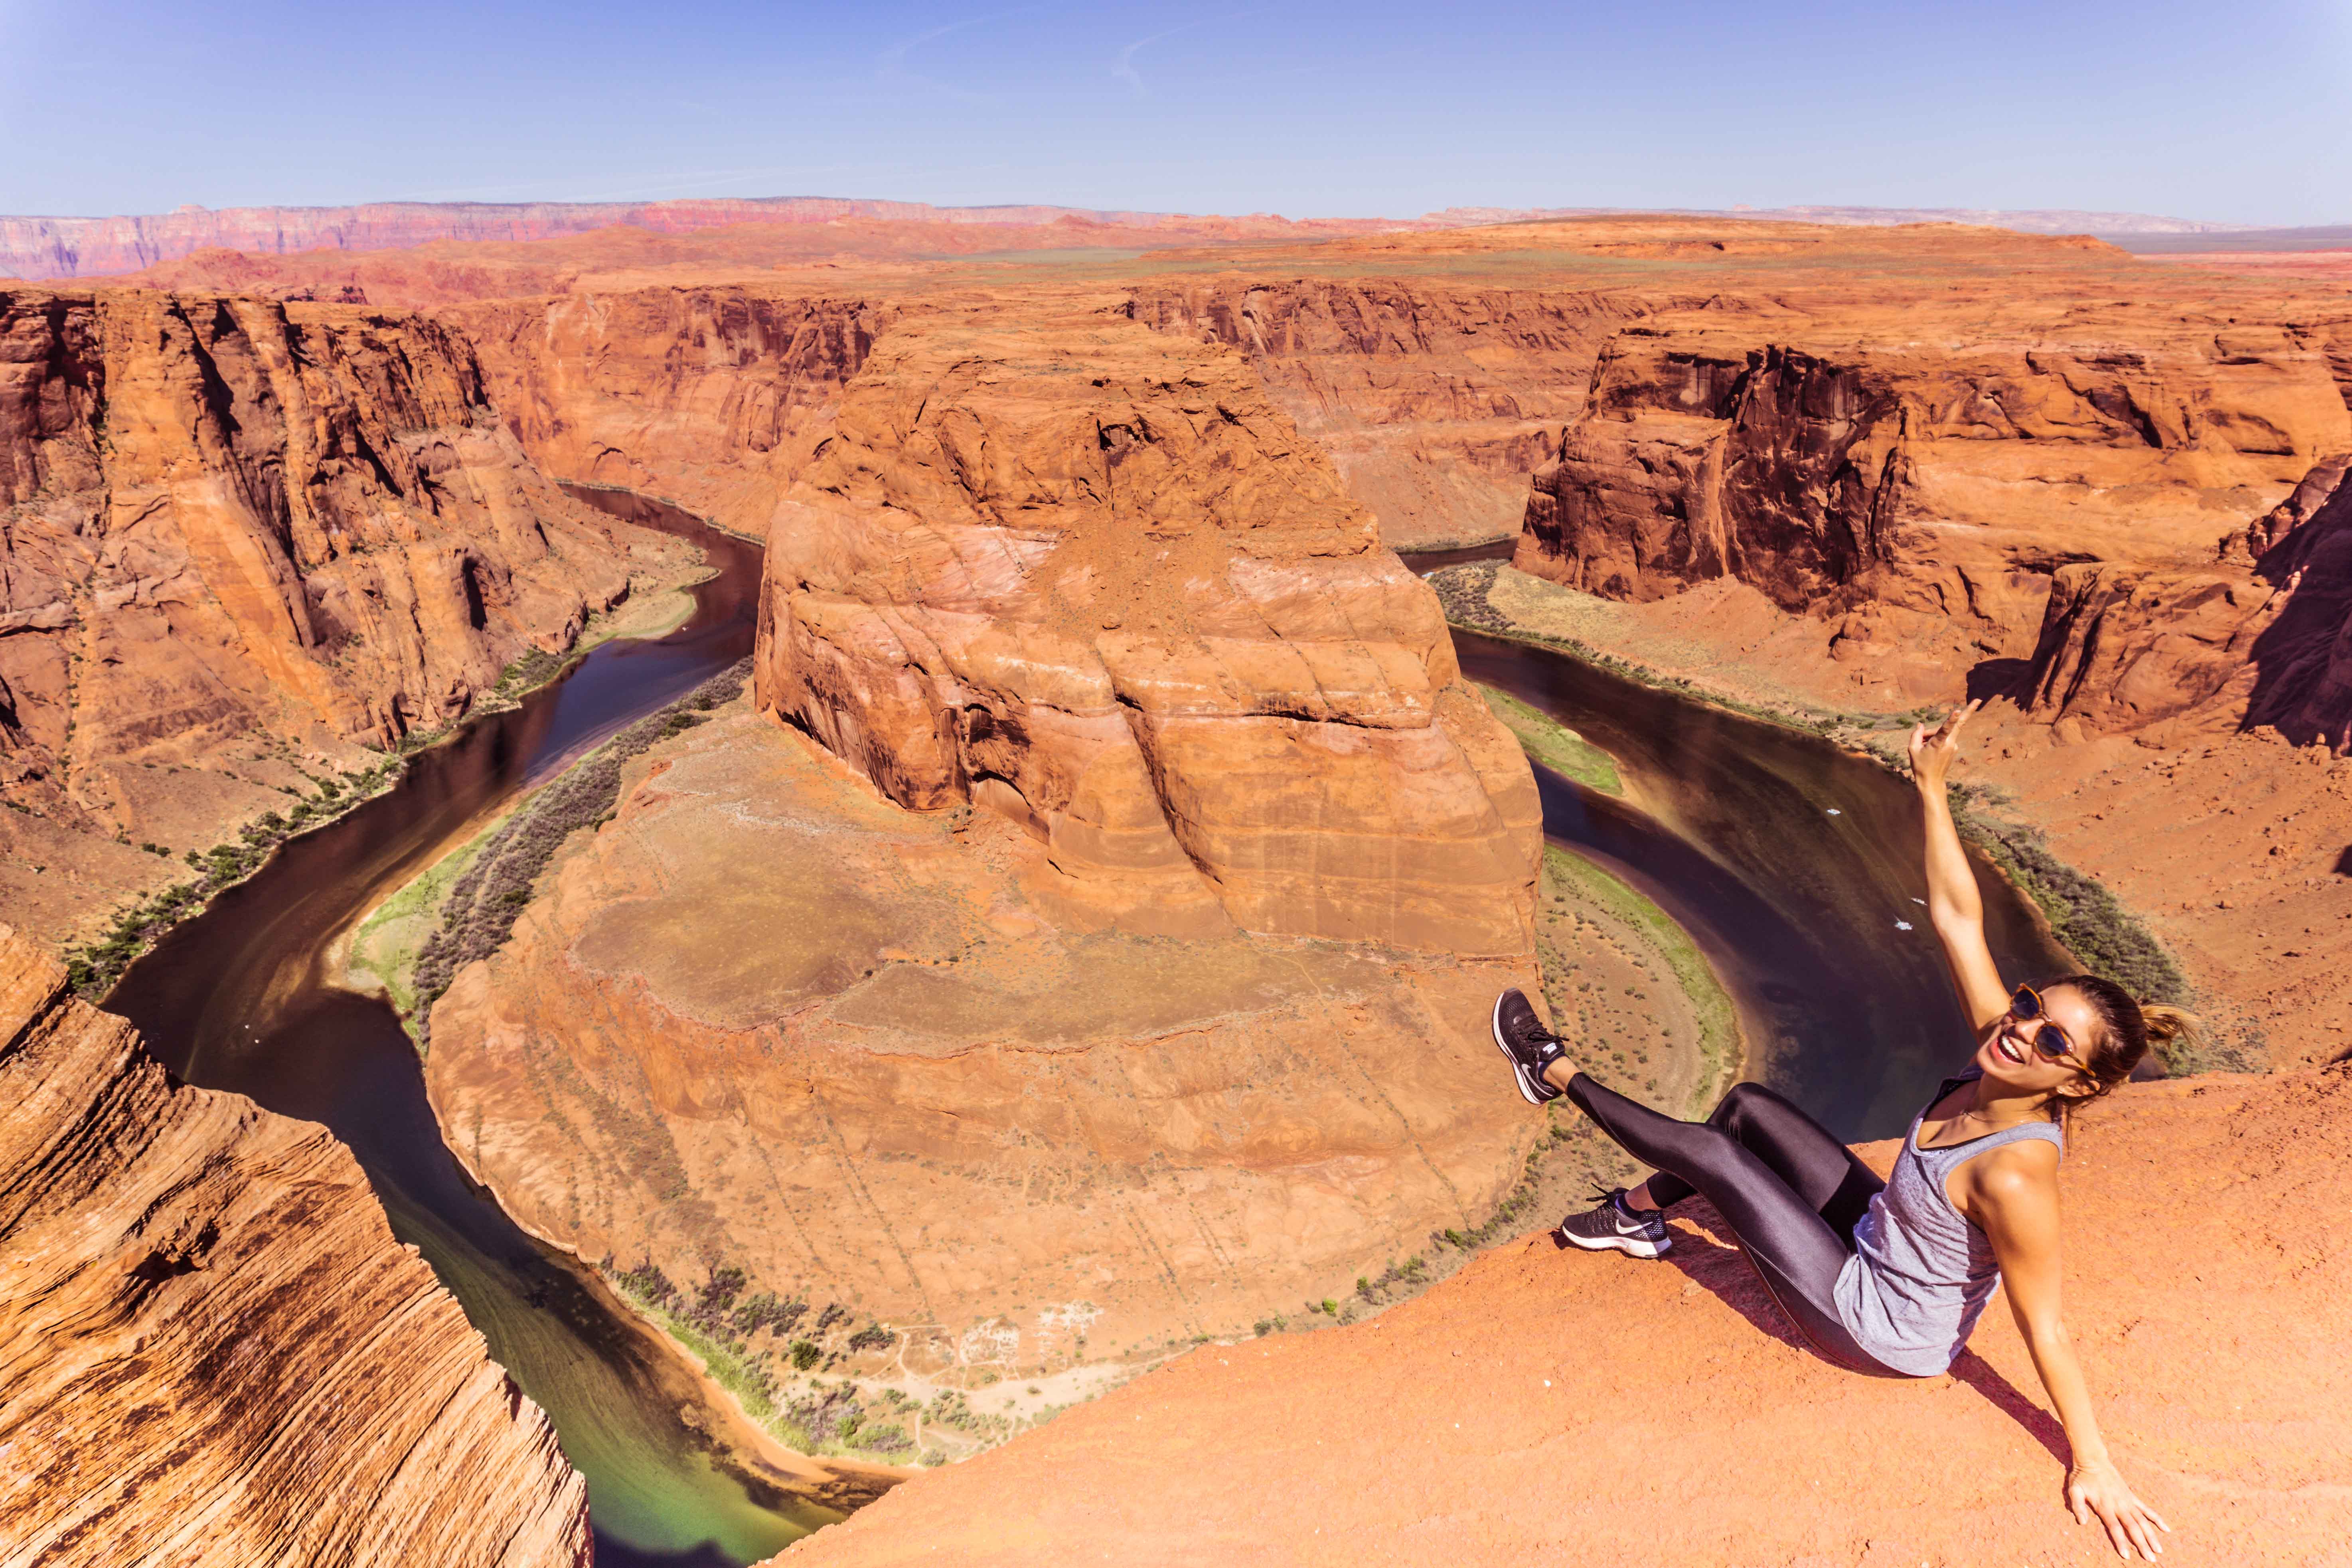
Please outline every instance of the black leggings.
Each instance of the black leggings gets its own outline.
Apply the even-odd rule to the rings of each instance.
[[[1648,1182],[1651,1196],[1664,1208],[1696,1193],[1714,1205],[1780,1307],[1820,1353],[1855,1371],[1893,1375],[1857,1344],[1837,1317],[1833,1284],[1853,1249],[1853,1228],[1885,1184],[1841,1142],[1774,1091],[1750,1082],[1733,1086],[1706,1123],[1679,1121],[1629,1100],[1579,1073],[1564,1092],[1622,1149],[1660,1172]]]

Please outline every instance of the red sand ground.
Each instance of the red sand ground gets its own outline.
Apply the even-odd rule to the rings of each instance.
[[[1798,1349],[1739,1255],[1708,1236],[1714,1215],[1696,1203],[1677,1212],[1678,1251],[1659,1266],[1562,1251],[1542,1234],[1489,1255],[1434,1290],[1360,1326],[1203,1349],[998,1450],[918,1479],[782,1554],[789,1564],[1289,1564],[1717,1563],[1893,1567],[2096,1563],[2109,1549],[2060,1508],[2063,1445],[2003,1303],[1998,1299],[1955,1375],[1914,1382],[1854,1377]],[[2069,1315],[2111,1443],[2128,1479],[2173,1527],[2167,1563],[2352,1564],[2352,1068],[2272,1078],[2213,1078],[2133,1087],[2083,1118],[2065,1171]]]

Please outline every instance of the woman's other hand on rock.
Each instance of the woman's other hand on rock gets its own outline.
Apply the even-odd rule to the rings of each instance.
[[[1924,723],[1915,726],[1908,745],[1909,759],[1915,778],[1923,787],[1932,785],[1940,788],[1958,751],[1958,733],[1968,719],[1974,715],[1981,702],[1973,700],[1963,707],[1952,710],[1933,731]]]
[[[2088,1523],[2095,1516],[2119,1555],[2127,1560],[2134,1558],[2152,1562],[2163,1552],[2158,1534],[2169,1532],[2169,1526],[2136,1497],[2111,1461],[2102,1459],[2076,1463],[2067,1476],[2064,1500],[2078,1523]]]

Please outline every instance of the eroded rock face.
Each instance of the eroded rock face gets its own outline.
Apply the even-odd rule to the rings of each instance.
[[[1398,549],[1503,536],[1517,531],[1526,508],[1528,476],[1557,449],[1561,430],[1582,406],[1600,344],[1625,321],[1664,303],[1697,304],[1697,300],[1646,300],[1624,289],[1467,289],[1383,279],[1340,280],[1255,279],[1140,289],[1128,305],[1130,314],[1160,331],[1222,342],[1246,353],[1272,398],[1307,436],[1328,450],[1351,492],[1378,516],[1384,541]]]
[[[1487,954],[1527,952],[1539,810],[1517,746],[1461,681],[1435,596],[1380,543],[1372,520],[1265,397],[1239,356],[1102,315],[1013,323],[942,314],[909,320],[882,340],[845,392],[832,437],[771,526],[755,692],[762,708],[808,731],[901,805],[926,812],[966,802],[1021,823],[1042,847],[1027,885],[1040,903],[1083,925],[1203,938],[1239,929]]]
[[[2295,744],[2321,743],[2339,756],[2352,752],[2352,486],[2344,482],[2352,458],[2338,457],[2317,465],[2284,503],[2221,546],[2221,559],[2205,571],[2179,572],[2099,563],[2060,570],[2035,658],[2030,707],[2053,718],[2076,717],[2096,730],[2167,740],[2246,725],[2271,725]]]
[[[589,1256],[655,1263],[684,1285],[740,1267],[758,1289],[879,1318],[910,1371],[1024,1373],[1144,1357],[1193,1334],[1245,1335],[1255,1321],[1351,1293],[1355,1279],[1427,1248],[1430,1231],[1481,1225],[1508,1189],[1536,1133],[1482,1031],[1496,989],[1535,984],[1529,957],[1482,960],[1233,931],[1189,939],[1074,926],[1034,893],[1035,842],[995,813],[907,812],[807,737],[741,704],[630,763],[618,814],[561,862],[498,956],[463,970],[433,1013],[427,1089],[452,1146],[520,1222]]]
[[[0,790],[36,819],[11,818],[10,853],[104,886],[137,877],[80,863],[59,835],[156,841],[173,852],[209,847],[273,792],[404,735],[446,723],[523,651],[565,647],[590,613],[627,591],[635,534],[564,497],[532,468],[487,405],[469,350],[443,326],[344,308],[110,291],[92,294],[0,293]],[[51,890],[24,887],[47,929]]]
[[[2137,321],[2046,319],[2016,343],[1946,341],[1931,301],[1916,313],[1817,305],[1797,315],[1731,326],[1717,316],[1660,314],[1624,330],[1601,351],[1591,401],[1534,483],[1517,566],[1610,597],[1652,599],[1724,574],[1755,584],[1785,609],[1832,616],[1873,605],[1955,624],[1988,656],[2023,657],[2032,649],[2055,569],[2093,560],[2178,570],[2211,561],[2217,539],[2282,500],[2318,461],[2352,445],[2352,424],[2323,342],[2293,328],[2210,327],[2145,311]]]
[[[242,1097],[172,1085],[125,1022],[66,998],[64,972],[11,929],[0,925],[0,1561],[10,1564],[310,1568],[360,1564],[585,1568],[591,1558],[584,1484],[563,1459],[544,1415],[487,1356],[484,1342],[413,1248],[397,1244],[352,1157],[320,1127],[267,1113]]]
[[[663,288],[457,307],[444,313],[468,336],[479,355],[488,386],[509,426],[541,468],[566,479],[633,488],[663,497],[739,531],[758,534],[822,433],[842,384],[862,365],[874,337],[894,310],[860,299],[777,296],[740,286],[684,289]]]
[[[1480,1034],[1496,988],[1528,979],[1539,806],[1517,744],[1461,682],[1436,604],[1230,351],[1156,333],[1110,311],[1019,321],[946,311],[902,320],[845,386],[831,434],[770,527],[754,706],[646,753],[614,820],[572,855],[495,959],[466,968],[433,1012],[428,1085],[453,1144],[522,1220],[589,1255],[655,1261],[677,1279],[741,1266],[761,1289],[853,1305],[904,1331],[906,1354],[936,1366],[1037,1368],[1120,1359],[1341,1294],[1439,1229],[1482,1223],[1517,1174],[1529,1134]]]

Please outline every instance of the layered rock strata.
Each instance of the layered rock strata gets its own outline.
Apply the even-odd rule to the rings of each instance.
[[[2284,503],[2240,533],[2222,539],[2212,565],[2188,571],[2101,562],[2059,570],[2034,658],[2028,706],[2054,721],[2070,717],[2105,732],[2145,734],[2160,742],[2252,724],[2273,727],[2295,745],[2319,743],[2339,757],[2352,752],[2352,484],[2345,483],[2352,455],[2318,464]]]
[[[755,689],[761,707],[806,730],[901,805],[925,811],[967,802],[1019,822],[1040,845],[1031,894],[1079,923],[1187,937],[1250,930],[1493,955],[1528,952],[1538,807],[1517,745],[1463,683],[1435,596],[1381,544],[1372,520],[1270,403],[1238,355],[1103,317],[1020,323],[942,314],[911,320],[881,341],[845,392],[831,437],[771,527]]]
[[[1213,1345],[975,1460],[923,1477],[773,1560],[778,1565],[1062,1564],[1097,1560],[1107,1540],[1137,1561],[1515,1564],[1533,1560],[1590,1564],[2028,1563],[2090,1561],[2111,1548],[2060,1506],[2066,1447],[2008,1312],[1994,1308],[1951,1375],[1921,1381],[1855,1377],[1802,1350],[1711,1212],[1696,1199],[1671,1215],[1677,1247],[1666,1264],[1633,1268],[1531,1236],[1371,1321],[1331,1331]],[[2352,1446],[2352,1364],[2341,1352],[2352,1279],[2352,1194],[2341,1175],[2352,1148],[2352,1073],[2327,1072],[2130,1087],[2080,1119],[2065,1166],[2067,1316],[2123,1474],[2171,1526],[2170,1557],[2326,1563],[2352,1525],[2341,1458]],[[1635,1475],[1593,1485],[1595,1454],[1639,1454]],[[1895,1438],[1935,1463],[1892,1458]],[[1864,1151],[1883,1171],[1894,1150]]]
[[[295,1568],[429,1563],[452,1568],[584,1568],[591,1559],[585,1492],[540,1411],[488,1357],[484,1342],[413,1248],[397,1244],[352,1157],[321,1128],[265,1112],[241,1097],[173,1085],[124,1022],[66,997],[64,972],[13,930],[0,925],[0,1564],[123,1568],[150,1564]]]
[[[537,473],[489,408],[470,349],[443,325],[351,309],[126,292],[0,294],[0,791],[17,811],[0,820],[11,903],[49,935],[126,887],[169,873],[130,846],[150,842],[172,857],[220,841],[240,820],[403,736],[446,724],[523,652],[567,647],[588,614],[622,597],[635,570],[682,571],[683,549],[580,507]]]
[[[1117,1359],[1339,1295],[1444,1228],[1482,1223],[1517,1172],[1528,1137],[1494,1095],[1483,1017],[1498,984],[1528,984],[1539,807],[1517,746],[1460,679],[1433,594],[1385,549],[1333,471],[1271,406],[1239,355],[1091,312],[1037,325],[947,311],[907,318],[878,340],[770,532],[754,706],[653,750],[632,768],[616,818],[572,852],[494,959],[465,968],[434,1012],[427,1082],[453,1143],[522,1220],[588,1255],[656,1261],[674,1279],[739,1266],[763,1289],[853,1305],[894,1325],[902,1352],[939,1373]]]
[[[744,287],[646,289],[461,307],[445,313],[473,344],[505,424],[541,468],[565,479],[629,488],[661,496],[739,531],[761,534],[776,502],[820,438],[844,383],[859,369],[891,309],[857,298],[798,297]]]
[[[2352,422],[2325,342],[2310,329],[2052,311],[1996,338],[1937,331],[1937,322],[1822,307],[1748,324],[1726,323],[1718,312],[1655,315],[1624,330],[1601,350],[1587,406],[1534,479],[1517,566],[1612,598],[1651,599],[1726,575],[1754,584],[1785,610],[1850,620],[1832,635],[1892,642],[1916,632],[1990,658],[2032,654],[2055,572],[2071,564],[2104,562],[2175,568],[2211,562],[2218,541],[2284,500],[2317,464],[2352,447]]]
[[[1530,1132],[1495,1093],[1493,1047],[1479,1030],[1497,986],[1533,984],[1533,964],[1236,932],[1184,940],[1063,924],[1024,885],[1037,847],[1020,827],[991,813],[903,811],[804,735],[739,708],[632,763],[616,815],[553,870],[500,954],[465,969],[433,1012],[427,1086],[452,1145],[524,1225],[626,1268],[648,1260],[689,1289],[724,1267],[745,1269],[751,1289],[877,1318],[891,1328],[876,1368],[956,1383],[1142,1356],[1194,1334],[1244,1332],[1255,1320],[1349,1291],[1356,1278],[1426,1247],[1429,1231],[1482,1224],[1517,1174]]]
[[[1391,279],[1335,280],[1248,279],[1139,289],[1129,313],[1160,330],[1221,342],[1247,353],[1273,399],[1305,434],[1329,452],[1352,493],[1376,514],[1386,543],[1402,549],[1503,537],[1517,531],[1526,509],[1528,477],[1557,449],[1561,431],[1582,406],[1598,349],[1612,331],[1654,305],[1626,290],[1455,287]]]

